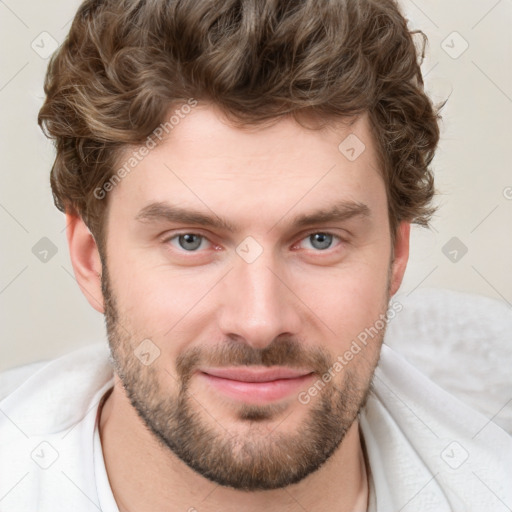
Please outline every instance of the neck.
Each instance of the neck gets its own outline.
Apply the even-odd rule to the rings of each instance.
[[[328,510],[347,512],[367,510],[368,490],[364,457],[357,419],[353,424],[335,453],[316,471],[298,483],[284,488],[265,491],[248,492],[220,486],[195,472],[179,459],[153,435],[130,404],[117,377],[114,388],[101,409],[99,427],[105,464],[113,494],[121,512],[164,510],[180,510],[194,512],[212,512],[220,510],[224,512],[262,512],[270,509],[291,512],[307,510],[311,512]]]

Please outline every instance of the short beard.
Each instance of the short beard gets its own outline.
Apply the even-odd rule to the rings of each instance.
[[[379,347],[372,347],[370,361],[361,353],[357,355],[361,362],[343,366],[341,383],[337,385],[332,380],[326,384],[320,379],[333,365],[332,357],[320,348],[307,351],[293,339],[279,337],[262,350],[230,341],[211,349],[195,347],[183,352],[176,360],[176,372],[179,391],[173,395],[161,385],[164,370],[156,364],[145,366],[135,357],[133,350],[140,340],[131,338],[121,326],[121,319],[105,265],[102,280],[107,331],[111,352],[111,362],[135,411],[163,446],[202,476],[218,484],[240,490],[249,491],[277,489],[297,483],[320,468],[338,448],[367,400],[384,333],[371,341]],[[308,405],[310,409],[294,433],[279,432],[277,427],[270,432],[262,426],[263,422],[281,415],[289,405],[281,404],[237,406],[237,419],[251,426],[245,436],[226,430],[189,391],[190,379],[200,363],[227,365],[280,365],[312,368],[323,386],[317,400]],[[359,377],[356,368],[363,371]]]

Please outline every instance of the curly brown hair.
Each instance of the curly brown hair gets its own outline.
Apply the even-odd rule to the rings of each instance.
[[[290,115],[302,125],[301,119],[336,120],[368,113],[387,189],[390,228],[394,235],[401,220],[427,225],[434,210],[430,203],[434,194],[433,174],[429,168],[439,139],[440,106],[435,107],[425,93],[420,67],[428,38],[420,31],[411,31],[395,0],[85,0],[78,10],[66,39],[49,61],[45,84],[46,99],[37,120],[47,136],[55,140],[56,157],[50,177],[56,207],[81,216],[100,245],[104,242],[103,226],[107,203],[94,193],[112,177],[120,156],[128,147],[142,144],[164,120],[170,109],[193,98],[216,103],[232,122],[241,126],[258,125]],[[419,51],[413,42],[415,33],[423,40]]]

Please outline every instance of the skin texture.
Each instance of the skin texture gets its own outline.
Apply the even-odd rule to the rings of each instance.
[[[376,324],[401,282],[408,258],[409,223],[400,224],[395,241],[390,238],[386,195],[367,118],[311,131],[286,118],[269,127],[245,130],[230,125],[215,106],[202,103],[176,125],[167,140],[151,151],[109,194],[105,267],[91,233],[80,219],[68,214],[68,238],[71,257],[79,285],[93,307],[106,315],[116,383],[101,412],[100,431],[107,472],[120,510],[258,511],[263,510],[365,510],[367,493],[357,414],[366,399],[384,335],[384,329],[305,404],[297,397],[322,377],[364,329]],[[308,370],[310,377],[283,398],[266,403],[252,403],[224,394],[199,372],[200,368],[245,365],[256,368],[281,366]],[[155,217],[164,202],[233,223],[235,231]],[[343,219],[319,221],[311,225],[293,226],[294,217],[326,209],[341,202],[352,214]],[[367,148],[352,162],[339,150],[338,145],[352,132]],[[148,353],[152,363],[144,364],[136,355]],[[188,233],[201,236],[184,239],[176,235]]]

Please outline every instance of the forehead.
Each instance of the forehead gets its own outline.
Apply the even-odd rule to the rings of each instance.
[[[386,211],[385,188],[378,167],[375,145],[367,116],[362,116],[352,122],[339,122],[316,130],[303,127],[291,118],[282,119],[270,126],[243,128],[232,126],[215,106],[199,105],[175,124],[167,137],[143,157],[111,193],[112,209],[134,217],[151,203],[166,202],[224,216],[234,216],[240,223],[257,218],[275,222],[275,218],[292,209],[295,215],[315,207],[323,208],[344,201],[367,205],[381,214]],[[138,149],[131,148],[120,158],[119,167]]]

